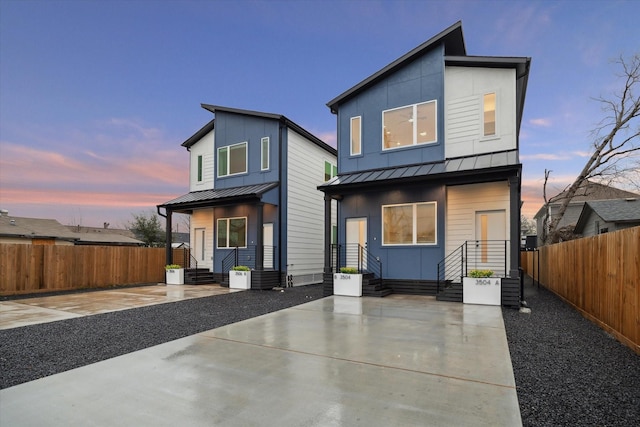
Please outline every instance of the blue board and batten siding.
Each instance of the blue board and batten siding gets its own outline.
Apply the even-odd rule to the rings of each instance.
[[[444,97],[444,74],[443,47],[438,47],[382,80],[340,105],[338,113],[339,169],[341,174],[356,171],[443,160],[444,156],[444,117],[443,113]],[[429,101],[437,100],[437,143],[382,151],[382,112],[386,110]],[[357,116],[362,117],[362,155],[350,156],[350,119]]]
[[[340,105],[338,124],[340,146],[338,152],[340,173],[438,161],[444,159],[444,72],[443,47],[438,47]],[[402,185],[384,192],[378,190],[351,195],[345,193],[340,205],[340,232],[339,241],[346,242],[345,223],[347,218],[367,217],[367,249],[371,255],[381,258],[384,277],[389,279],[432,280],[437,278],[437,262],[444,258],[446,189],[443,183],[423,184],[417,185]],[[425,245],[382,245],[382,206],[418,202],[437,202],[437,239],[435,244]],[[384,110],[436,100],[437,122],[437,140],[433,143],[387,150],[382,148],[383,112]],[[362,142],[362,155],[350,156],[350,119],[356,116],[361,116]]]

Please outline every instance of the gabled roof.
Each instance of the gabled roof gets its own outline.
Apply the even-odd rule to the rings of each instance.
[[[278,121],[308,139],[316,145],[334,155],[337,155],[337,150],[324,142],[299,125],[289,119],[284,115],[241,109],[220,106],[209,104],[201,104],[201,107],[215,114],[217,111],[222,112],[241,115],[257,117]],[[183,147],[189,148],[215,127],[215,119],[213,119],[184,142],[182,144]]]
[[[586,180],[580,187],[570,202],[572,204],[579,204],[587,201],[620,199],[633,198],[640,198],[639,194],[634,193],[588,180]],[[551,206],[558,206],[566,196],[568,190],[565,190],[549,199]],[[534,217],[537,218],[542,215],[545,211],[546,204],[543,204]]]
[[[278,186],[277,182],[266,183],[221,189],[212,189],[192,192],[185,194],[158,206],[158,208],[171,208],[172,210],[185,209],[191,209],[231,203],[237,203],[242,201],[255,200],[259,200],[264,193]]]
[[[458,22],[449,27],[412,50],[372,75],[341,94],[327,103],[332,113],[337,113],[338,105],[357,95],[359,93],[373,85],[399,69],[410,63],[441,44],[444,44],[445,55],[453,55],[455,56],[466,55],[466,49],[462,29],[462,24],[459,20]]]
[[[327,193],[333,193],[349,188],[359,188],[371,186],[378,186],[383,183],[392,183],[397,184],[421,181],[438,178],[445,174],[449,177],[459,177],[471,174],[476,176],[489,169],[494,173],[500,170],[511,171],[520,167],[516,150],[498,152],[453,158],[440,161],[386,168],[381,168],[340,174],[324,184],[320,185],[318,189]]]
[[[585,204],[575,227],[575,232],[580,233],[587,224],[588,219],[591,213],[595,213],[606,222],[615,223],[640,223],[640,199],[636,198],[627,198],[623,199],[603,200],[585,202]]]

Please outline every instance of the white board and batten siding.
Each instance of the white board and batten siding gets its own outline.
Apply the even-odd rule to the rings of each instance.
[[[293,275],[294,285],[301,285],[322,282],[322,278],[324,259],[324,194],[316,188],[324,182],[324,168],[325,160],[336,165],[336,157],[306,139],[294,131],[288,130],[288,147],[287,182],[288,186],[287,199],[287,275]],[[337,211],[333,206],[332,213]]]
[[[505,69],[446,66],[445,72],[445,158],[452,158],[513,149],[517,148],[515,105],[516,96],[515,75],[515,69]],[[484,137],[483,132],[483,96],[489,93],[496,93],[496,135]]]
[[[212,130],[190,147],[190,192],[212,189],[214,188],[214,165],[215,159],[214,154],[215,150],[214,145],[214,131]],[[203,160],[202,181],[198,181],[198,156],[202,155]]]
[[[196,242],[196,230],[205,229],[204,261],[198,260],[198,268],[207,268],[211,271],[213,271],[213,256],[214,250],[213,246],[214,242],[214,215],[212,207],[207,209],[194,210],[190,218],[190,244],[193,249],[191,253],[195,256],[198,251],[195,246],[201,242]]]
[[[466,241],[476,239],[476,212],[485,211],[505,211],[506,218],[510,218],[509,201],[509,188],[507,180],[498,182],[484,183],[447,187],[446,222],[446,245],[445,254],[449,254],[459,247]],[[505,221],[505,236],[509,241],[509,221]]]

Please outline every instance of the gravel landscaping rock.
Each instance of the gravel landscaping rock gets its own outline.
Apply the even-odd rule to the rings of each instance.
[[[525,299],[532,312],[527,315],[516,310],[502,309],[513,367],[522,419],[524,426],[623,426],[640,425],[640,357],[545,288],[534,286],[529,279],[525,287]]]

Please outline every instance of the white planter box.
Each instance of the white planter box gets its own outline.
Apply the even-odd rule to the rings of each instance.
[[[361,297],[362,295],[362,274],[353,274],[335,273],[333,277],[334,287],[334,295],[352,296]]]
[[[168,269],[170,270],[166,270],[166,284],[180,285],[184,284],[184,269]]]
[[[235,289],[251,289],[251,271],[240,271],[230,270],[229,273],[229,287]]]
[[[463,277],[463,302],[466,304],[501,305],[501,278],[477,278]]]

